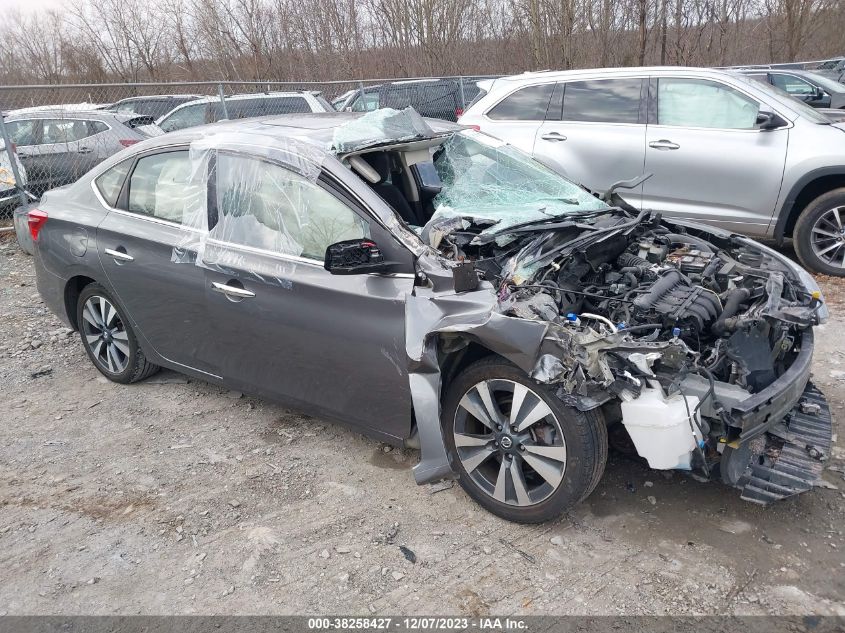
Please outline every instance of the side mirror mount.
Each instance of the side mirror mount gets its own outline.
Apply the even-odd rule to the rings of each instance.
[[[772,111],[761,109],[757,113],[756,124],[759,130],[767,130],[776,129],[786,125],[786,121]]]
[[[324,268],[332,274],[344,275],[391,272],[392,262],[385,261],[383,254],[374,241],[365,238],[359,239],[342,241],[329,245],[326,250]]]

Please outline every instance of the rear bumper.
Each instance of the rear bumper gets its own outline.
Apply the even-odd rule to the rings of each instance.
[[[788,412],[782,422],[763,435],[750,442],[750,459],[745,471],[736,484],[742,491],[742,499],[763,505],[810,490],[821,477],[824,465],[830,454],[832,442],[832,421],[829,407],[824,396],[812,383],[808,383],[794,408]]]

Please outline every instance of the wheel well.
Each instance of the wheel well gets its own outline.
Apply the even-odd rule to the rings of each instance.
[[[457,375],[467,367],[481,359],[496,354],[492,351],[480,344],[475,342],[470,342],[468,345],[455,352],[446,355],[441,362],[441,385],[448,385]]]
[[[798,218],[803,210],[814,200],[818,197],[828,192],[841,187],[845,187],[845,174],[833,174],[819,177],[805,185],[797,196],[791,208],[789,217],[784,228],[784,237],[792,237],[793,230]]]
[[[78,330],[77,315],[77,306],[80,294],[85,287],[90,284],[95,282],[95,280],[84,276],[77,276],[70,279],[65,287],[64,298],[66,312],[69,322],[74,330]]]

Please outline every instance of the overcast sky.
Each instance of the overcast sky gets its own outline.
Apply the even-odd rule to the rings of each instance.
[[[45,8],[56,8],[62,5],[62,0],[0,0],[0,10],[12,8],[18,8],[24,11],[33,11]]]

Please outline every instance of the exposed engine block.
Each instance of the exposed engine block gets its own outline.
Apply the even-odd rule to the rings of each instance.
[[[718,317],[722,310],[718,297],[712,292],[700,286],[694,286],[679,270],[669,269],[664,272],[649,290],[634,299],[633,304],[639,320],[646,322],[659,323],[682,327],[692,327],[698,332],[704,331]]]

